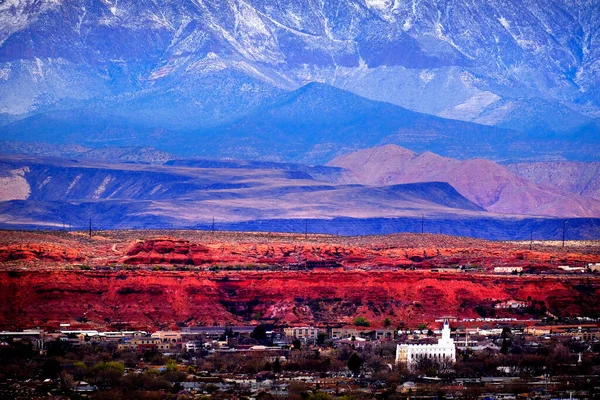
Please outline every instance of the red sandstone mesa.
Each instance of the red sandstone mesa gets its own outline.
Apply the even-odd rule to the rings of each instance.
[[[590,276],[564,275],[491,275],[494,266],[523,266],[528,272],[555,270],[558,265],[582,266],[589,262],[600,262],[598,246],[594,243],[565,249],[538,244],[533,251],[522,245],[434,235],[395,235],[375,237],[340,238],[314,236],[307,240],[298,236],[225,233],[214,236],[203,232],[181,231],[176,239],[157,232],[109,232],[90,238],[78,233],[0,233],[0,329],[39,326],[57,327],[59,323],[84,324],[104,328],[116,323],[143,328],[172,328],[178,325],[273,322],[278,324],[349,323],[358,315],[365,315],[374,326],[380,326],[387,317],[395,324],[424,322],[443,314],[478,318],[477,306],[493,307],[495,301],[535,299],[538,308],[562,315],[597,315],[600,311],[600,279]],[[216,265],[247,269],[233,272],[208,270]],[[314,270],[291,271],[284,268],[291,266],[316,266]],[[478,273],[460,273],[456,266],[477,268]],[[271,266],[269,271],[256,271],[266,265]],[[159,272],[148,265],[162,265]],[[440,267],[447,267],[456,272],[448,272]]]
[[[446,274],[418,271],[402,272],[370,271],[320,272],[276,272],[262,273],[242,271],[234,272],[213,272],[129,271],[109,272],[73,271],[9,271],[0,273],[0,327],[56,326],[63,322],[87,321],[99,327],[118,322],[127,322],[137,327],[157,328],[172,327],[178,324],[248,323],[259,315],[262,320],[278,323],[349,323],[358,315],[365,315],[376,327],[389,317],[394,323],[424,321],[446,314],[464,317],[478,317],[474,307],[488,302],[530,298],[543,303],[550,311],[568,315],[588,315],[600,312],[600,281],[587,278],[533,277]]]

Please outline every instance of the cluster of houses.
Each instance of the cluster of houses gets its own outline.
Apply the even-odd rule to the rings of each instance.
[[[15,342],[28,341],[43,355],[51,341],[60,341],[72,346],[79,346],[91,343],[110,342],[119,350],[159,352],[168,355],[188,353],[195,357],[202,355],[221,355],[234,354],[248,356],[256,355],[271,362],[293,360],[293,348],[299,341],[302,346],[319,346],[324,340],[337,346],[351,346],[354,350],[379,341],[396,344],[395,362],[405,364],[409,370],[417,371],[422,361],[432,361],[451,370],[460,351],[468,350],[475,352],[489,350],[496,352],[501,351],[502,337],[507,328],[507,324],[468,323],[455,317],[442,317],[434,321],[442,324],[440,329],[396,329],[349,326],[330,327],[306,326],[285,327],[264,332],[269,345],[257,344],[251,340],[242,340],[250,337],[255,330],[256,326],[211,326],[185,327],[177,331],[158,331],[150,333],[138,330],[106,332],[74,329],[66,325],[56,332],[49,332],[39,329],[16,331],[0,331],[0,346],[8,346]],[[223,374],[217,376],[209,374],[189,382],[180,383],[186,392],[204,394],[208,386],[224,391],[243,388],[253,393],[265,392],[283,396],[291,382],[298,380],[324,391],[354,390],[360,388],[360,380],[348,375],[323,375],[297,371],[278,374],[276,381],[272,371],[262,371],[255,376]],[[589,321],[574,325],[510,324],[511,335],[521,336],[523,345],[534,349],[542,343],[551,340],[558,342],[577,340],[590,343],[600,341],[600,323]],[[73,384],[73,391],[83,394],[96,391],[97,387],[84,381],[78,381]],[[416,389],[413,382],[406,382],[397,391],[409,393]],[[522,307],[522,303],[506,301],[500,307]],[[377,382],[370,380],[367,389],[377,392]],[[467,379],[479,379],[478,384],[487,384],[484,379],[514,379],[509,377]],[[14,388],[5,393],[15,394]],[[0,395],[5,391],[0,385]],[[579,363],[583,359],[579,353]],[[460,378],[455,379],[461,385]]]
[[[463,320],[460,327],[456,328],[459,320],[450,316],[435,320],[443,323],[441,330],[423,330],[375,328],[350,326],[334,327],[301,326],[281,328],[266,332],[270,346],[251,344],[241,344],[240,340],[233,345],[228,335],[241,338],[250,336],[256,326],[185,327],[178,331],[158,331],[151,333],[139,330],[107,332],[92,330],[65,329],[50,333],[40,329],[34,329],[19,331],[0,331],[0,346],[17,341],[28,341],[43,354],[49,342],[58,340],[74,346],[97,342],[114,342],[119,350],[130,350],[169,353],[192,352],[206,352],[207,354],[260,352],[275,357],[287,358],[294,342],[298,340],[303,344],[317,345],[319,341],[330,340],[338,344],[347,344],[357,348],[374,341],[397,342],[397,362],[403,362],[409,365],[422,357],[427,357],[454,362],[457,348],[479,350],[486,348],[499,349],[497,341],[502,332],[504,325],[498,325],[492,328]],[[513,333],[535,338],[540,337],[571,338],[583,341],[600,341],[600,325],[596,323],[587,323],[574,325],[540,325],[524,324],[518,325],[513,322],[511,326]],[[523,307],[525,302],[508,301],[499,303],[498,307]],[[456,326],[453,332],[450,327],[451,323]],[[432,342],[438,336],[437,342]]]
[[[600,263],[589,263],[584,266],[578,266],[560,265],[556,266],[556,269],[563,273],[600,273]],[[524,268],[520,266],[500,266],[494,268],[493,272],[500,274],[518,274],[524,272]]]

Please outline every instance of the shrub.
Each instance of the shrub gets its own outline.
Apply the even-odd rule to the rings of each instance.
[[[370,326],[370,322],[363,316],[358,316],[360,317],[355,318],[354,323],[355,326],[363,326],[367,327]]]

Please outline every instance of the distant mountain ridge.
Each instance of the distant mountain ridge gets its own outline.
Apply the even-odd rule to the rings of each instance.
[[[142,227],[147,224],[157,227],[162,223],[182,227],[189,227],[206,222],[215,216],[218,221],[240,222],[265,218],[299,220],[307,218],[325,218],[342,217],[349,218],[409,216],[419,209],[419,214],[479,216],[487,213],[478,206],[462,196],[446,183],[433,182],[377,188],[317,181],[311,174],[339,173],[336,168],[328,167],[300,169],[284,165],[280,168],[258,168],[252,165],[229,167],[225,164],[214,167],[205,166],[128,164],[29,156],[5,156],[0,162],[0,213],[17,226],[23,224],[57,226],[66,221],[78,226],[91,217],[108,227]]]
[[[149,147],[111,147],[91,148],[78,145],[64,145],[39,142],[5,141],[0,141],[0,154],[14,154],[35,156],[62,157],[76,158],[100,161],[125,162],[145,163],[154,164],[162,164],[175,158],[172,154]]]
[[[68,144],[74,143],[88,147],[116,146],[121,147],[152,147],[186,158],[225,158],[317,164],[323,164],[336,156],[363,148],[393,143],[418,152],[431,151],[447,156],[459,159],[481,157],[497,160],[520,160],[552,158],[558,156],[581,160],[597,159],[600,146],[600,136],[589,135],[581,139],[557,136],[530,136],[524,133],[419,113],[388,103],[370,100],[352,93],[324,84],[310,83],[294,91],[276,95],[269,101],[226,123],[205,129],[167,130],[151,125],[150,121],[133,123],[124,117],[108,114],[94,115],[86,108],[39,114],[13,122],[2,127],[0,138],[11,141],[24,140]]]
[[[600,202],[592,196],[584,197],[561,190],[557,187],[541,186],[513,173],[503,166],[487,160],[473,159],[464,161],[443,157],[430,152],[418,154],[406,149],[392,145],[361,150],[339,157],[331,161],[328,165],[339,167],[349,170],[355,177],[358,183],[372,185],[386,185],[433,181],[449,182],[462,195],[489,211],[499,213],[555,216],[560,217],[600,217]],[[592,163],[589,168],[595,168]]]
[[[296,169],[290,164],[276,165],[230,162],[198,161],[198,165],[158,165],[107,162],[26,156],[4,156],[0,162],[0,229],[87,229],[91,218],[94,229],[212,229],[213,217],[218,230],[229,230],[325,233],[347,235],[405,232],[419,232],[439,233],[495,239],[525,239],[534,231],[537,239],[556,239],[560,233],[565,219],[502,214],[487,212],[445,182],[429,182],[371,187],[357,184],[338,184],[314,179],[320,174],[334,179],[340,175],[340,168],[308,167],[304,170]],[[568,240],[598,238],[600,234],[600,218],[569,218]]]
[[[98,2],[86,0],[42,0],[34,2],[20,1],[0,3],[0,123],[8,124],[41,114],[37,128],[27,131],[42,136],[44,124],[62,114],[62,125],[48,126],[57,131],[91,118],[85,129],[108,135],[112,145],[132,146],[117,141],[153,135],[159,140],[160,132],[181,135],[222,127],[311,82],[325,83],[371,99],[392,103],[414,111],[504,128],[526,134],[519,141],[509,135],[505,139],[515,159],[524,159],[519,152],[534,149],[549,136],[555,137],[554,154],[542,145],[540,152],[526,156],[532,159],[598,159],[598,151],[589,150],[583,156],[562,147],[566,143],[598,145],[600,106],[598,61],[600,57],[600,8],[595,0],[515,0],[480,2],[426,0],[418,2],[347,0],[316,2],[246,0],[189,2],[181,0]],[[48,140],[67,139],[47,133]]]

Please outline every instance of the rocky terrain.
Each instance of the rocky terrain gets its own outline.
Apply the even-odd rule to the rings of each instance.
[[[104,161],[136,163],[161,164],[169,161],[175,157],[169,153],[152,148],[147,147],[143,148],[135,147],[110,147],[92,148],[69,144],[67,145],[62,145],[39,142],[7,141],[0,141],[0,153],[5,154],[15,154],[35,156],[56,157],[62,157],[100,161]]]
[[[436,181],[447,182],[465,197],[487,210],[492,212],[534,215],[596,217],[600,215],[600,203],[596,197],[598,189],[598,163],[529,163],[511,164],[506,167],[484,159],[460,160],[445,157],[429,152],[419,154],[395,145],[388,145],[357,151],[334,159],[328,165],[343,168],[351,172],[358,183],[370,185],[388,185]]]
[[[556,162],[544,162],[516,163],[505,165],[508,170],[540,186],[545,187],[564,192],[572,193],[595,199],[600,199],[600,163],[597,162],[587,163],[564,161],[558,161]]]
[[[332,236],[205,232],[177,231],[166,237],[165,232],[114,231],[97,233],[90,239],[84,233],[0,232],[0,281],[3,289],[0,295],[0,327],[56,326],[60,323],[71,323],[75,326],[107,326],[121,324],[144,328],[162,328],[195,324],[276,322],[281,324],[314,323],[349,323],[358,315],[366,316],[376,326],[380,326],[385,318],[407,322],[428,321],[443,314],[477,318],[476,307],[508,299],[535,300],[552,312],[564,316],[597,316],[600,311],[598,296],[600,281],[594,276],[567,275],[557,270],[556,265],[577,266],[600,261],[598,242],[568,242],[565,248],[537,241],[531,251],[526,244],[504,243],[437,235],[401,235],[341,238]],[[526,276],[494,275],[489,272],[496,266],[525,266]],[[456,270],[459,265],[474,269],[468,272]]]

